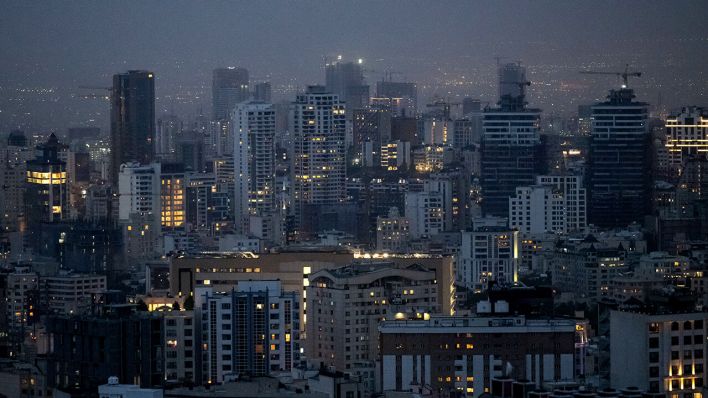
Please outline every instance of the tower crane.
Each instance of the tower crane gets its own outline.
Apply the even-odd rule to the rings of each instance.
[[[438,108],[438,109],[442,108],[445,120],[450,120],[451,107],[456,106],[461,106],[461,103],[457,102],[450,102],[449,99],[450,98],[446,99],[438,97],[434,97],[432,102],[426,105],[426,107],[431,108]]]
[[[629,71],[629,64],[626,64],[625,68],[623,72],[612,72],[590,71],[580,71],[581,74],[586,74],[609,75],[614,75],[621,78],[623,82],[622,88],[628,88],[628,77],[639,77],[643,74],[640,72]]]

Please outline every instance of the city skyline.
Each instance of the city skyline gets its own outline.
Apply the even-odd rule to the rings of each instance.
[[[496,102],[496,56],[504,62],[522,60],[534,85],[529,89],[529,102],[550,114],[566,116],[575,112],[578,106],[603,100],[607,89],[618,87],[617,78],[579,75],[580,69],[621,70],[626,63],[645,74],[631,83],[639,95],[655,106],[660,102],[670,110],[682,106],[678,98],[688,98],[690,103],[705,104],[706,77],[699,60],[708,56],[708,30],[701,22],[706,12],[694,2],[606,2],[604,7],[576,2],[509,2],[497,3],[449,2],[447,7],[437,7],[421,2],[389,2],[337,3],[332,7],[321,7],[315,2],[272,2],[257,6],[247,3],[218,3],[205,7],[184,1],[167,7],[131,2],[122,7],[106,2],[77,2],[67,5],[9,2],[1,19],[0,47],[6,53],[0,63],[0,127],[44,130],[79,126],[108,127],[106,101],[94,98],[101,91],[78,88],[109,86],[112,74],[131,69],[147,69],[156,73],[156,114],[173,113],[196,116],[200,110],[210,115],[211,73],[217,67],[236,66],[250,70],[252,82],[272,82],[274,102],[290,101],[310,84],[324,84],[324,63],[341,55],[348,60],[364,60],[366,83],[372,86],[392,71],[396,79],[417,82],[423,102],[435,96],[458,98],[470,96]],[[626,15],[633,15],[633,23],[625,23]],[[575,28],[582,21],[583,29]]]
[[[0,20],[0,398],[252,398],[708,398],[708,67],[707,7],[700,2],[618,1],[350,1],[195,2],[82,1],[7,3]]]

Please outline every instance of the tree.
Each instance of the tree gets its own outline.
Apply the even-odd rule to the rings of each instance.
[[[140,299],[137,304],[137,308],[136,306],[137,311],[148,311],[148,308],[145,302],[141,299]]]
[[[181,309],[180,305],[179,305],[178,301],[175,301],[172,306],[172,310],[175,311],[180,311]]]
[[[194,310],[194,300],[193,296],[189,295],[184,301],[184,308],[185,310],[190,311]]]

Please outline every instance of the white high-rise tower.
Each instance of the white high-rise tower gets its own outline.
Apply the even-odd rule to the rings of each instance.
[[[294,137],[293,172],[293,196],[294,214],[298,225],[302,224],[303,209],[309,205],[321,206],[326,205],[336,205],[342,203],[346,196],[346,186],[345,107],[338,95],[326,92],[322,86],[310,86],[306,93],[298,95],[292,111],[292,122]]]
[[[271,221],[275,208],[275,110],[272,104],[254,101],[237,104],[231,114],[231,127],[234,140],[234,150],[235,192],[233,205],[237,232],[250,233],[251,217],[263,217]],[[273,224],[269,222],[267,228],[259,234],[262,239],[272,239]]]

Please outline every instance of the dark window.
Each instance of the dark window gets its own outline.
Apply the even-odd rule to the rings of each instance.
[[[659,382],[657,381],[653,381],[651,382],[650,383],[650,388],[649,386],[650,392],[659,392]]]

